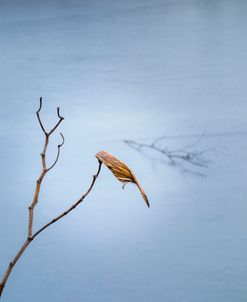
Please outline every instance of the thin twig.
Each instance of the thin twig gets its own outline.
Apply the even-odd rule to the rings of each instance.
[[[38,120],[40,126],[45,136],[44,144],[41,155],[42,166],[42,170],[40,175],[36,182],[35,192],[31,203],[29,207],[28,206],[29,214],[28,223],[27,238],[24,244],[14,258],[10,263],[2,280],[0,283],[0,298],[8,278],[14,266],[21,256],[27,247],[33,239],[33,229],[34,209],[38,201],[40,191],[42,182],[47,172],[51,170],[54,167],[58,160],[60,155],[60,149],[64,143],[64,138],[61,132],[62,143],[58,145],[58,151],[57,156],[54,163],[47,170],[46,159],[46,153],[49,142],[49,137],[56,129],[63,120],[64,118],[60,116],[59,107],[57,109],[57,113],[59,120],[48,134],[46,130],[40,117],[40,112],[42,108],[42,98],[40,98],[39,108],[36,113]]]
[[[85,194],[82,195],[74,204],[61,214],[55,218],[53,219],[42,227],[35,233],[34,232],[33,236],[28,238],[18,252],[11,262],[10,262],[5,274],[0,284],[0,299],[2,294],[2,293],[9,276],[10,275],[13,268],[28,246],[39,234],[51,225],[53,224],[68,214],[78,206],[86,197],[91,191],[93,189],[95,182],[99,175],[101,170],[102,162],[98,161],[99,164],[98,169],[95,175],[93,175],[93,179],[88,189]]]
[[[42,97],[40,97],[40,103],[39,108],[36,113],[40,126],[45,135],[47,136],[47,133],[44,127],[39,114],[42,108]]]
[[[60,132],[60,134],[62,138],[62,143],[57,145],[57,154],[56,158],[54,162],[50,167],[46,169],[46,172],[50,171],[56,164],[58,161],[60,154],[60,149],[63,145],[65,141],[63,134]]]
[[[0,299],[2,294],[2,293],[6,283],[8,279],[10,274],[11,274],[12,270],[19,259],[22,255],[25,250],[26,250],[27,246],[31,243],[32,239],[30,238],[28,238],[22,246],[16,255],[13,259],[9,264],[4,276],[0,284]]]
[[[94,185],[96,180],[99,175],[101,170],[102,162],[100,161],[98,161],[99,164],[97,173],[94,176],[93,174],[93,179],[90,186],[89,187],[85,194],[80,197],[74,204],[61,214],[56,217],[46,224],[35,233],[32,237],[32,239],[33,239],[48,227],[56,222],[65,216],[78,206],[86,197],[91,191]]]
[[[64,119],[65,118],[61,116],[60,113],[60,109],[61,108],[57,107],[57,115],[59,119],[59,120],[55,126],[49,131],[48,135],[50,135],[56,130],[59,125]]]
[[[57,109],[57,114],[59,118],[59,122],[55,125],[49,133],[46,132],[42,122],[40,118],[40,114],[39,114],[42,108],[42,98],[40,98],[40,105],[38,111],[36,112],[40,126],[45,135],[45,139],[43,149],[41,154],[42,164],[42,170],[40,175],[37,181],[36,182],[36,187],[32,202],[28,209],[29,209],[28,233],[28,238],[32,238],[33,228],[33,223],[34,209],[36,205],[38,202],[39,195],[42,182],[47,172],[51,170],[55,165],[57,162],[59,158],[60,152],[60,148],[64,143],[64,138],[62,134],[60,133],[62,137],[62,144],[58,145],[58,152],[57,157],[54,163],[51,167],[47,169],[46,160],[46,153],[49,142],[49,138],[50,136],[55,130],[62,121],[64,118],[60,116],[59,107]]]
[[[33,221],[34,209],[36,205],[38,202],[39,195],[42,182],[46,174],[46,152],[49,141],[49,136],[47,135],[46,134],[45,139],[43,150],[41,154],[42,164],[42,170],[40,175],[36,182],[36,187],[32,202],[28,209],[29,209],[29,213],[28,230],[28,238],[31,238],[32,236]]]
[[[101,165],[102,165],[101,161],[98,161],[99,164],[97,172],[94,176],[93,174],[93,179],[88,189],[85,194],[80,197],[75,203],[64,212],[46,224],[41,228],[31,237],[27,239],[16,255],[11,262],[10,262],[5,274],[0,284],[0,299],[2,294],[2,293],[9,276],[10,275],[12,270],[17,262],[28,246],[38,235],[51,225],[53,224],[68,214],[73,210],[81,203],[83,202],[83,201],[91,191],[93,189],[95,182],[99,175],[101,170]]]

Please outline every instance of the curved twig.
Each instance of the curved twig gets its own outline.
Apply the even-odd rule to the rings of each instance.
[[[42,97],[40,97],[40,101],[39,108],[36,112],[37,117],[41,128],[45,135],[47,136],[47,133],[44,127],[39,114],[42,108]]]
[[[94,185],[96,180],[99,175],[101,170],[102,162],[100,161],[98,161],[99,164],[97,173],[94,176],[93,174],[93,179],[90,186],[89,187],[85,194],[80,197],[71,207],[55,218],[46,224],[41,228],[32,236],[32,240],[43,231],[51,225],[53,224],[65,216],[78,206],[85,198],[91,191]]]
[[[10,262],[5,274],[0,284],[0,299],[2,294],[2,293],[9,276],[11,273],[15,265],[26,249],[33,240],[43,231],[51,225],[53,224],[65,216],[78,206],[86,197],[91,191],[93,188],[96,180],[100,173],[102,164],[99,160],[98,162],[99,164],[97,172],[94,176],[93,174],[93,179],[88,189],[85,194],[80,197],[71,207],[55,218],[53,219],[42,227],[35,233],[30,237],[28,238],[27,239],[18,252],[11,262]]]
[[[62,143],[57,145],[57,154],[56,158],[54,162],[50,167],[46,169],[46,172],[50,171],[56,164],[58,161],[60,154],[60,149],[63,145],[65,141],[63,134],[60,132],[60,134],[62,138]]]
[[[50,135],[56,130],[59,125],[64,119],[65,118],[61,116],[60,113],[60,107],[57,107],[57,115],[59,119],[59,120],[55,126],[49,131],[48,135]]]
[[[64,119],[65,118],[60,115],[60,107],[57,107],[57,114],[60,119]]]
[[[41,155],[42,166],[42,170],[40,175],[36,182],[35,192],[31,203],[28,208],[29,212],[28,223],[27,238],[24,244],[11,262],[10,262],[5,274],[0,284],[0,298],[8,278],[14,266],[23,253],[24,251],[33,239],[33,229],[34,209],[38,201],[40,191],[42,182],[47,172],[53,168],[57,162],[59,158],[60,153],[60,149],[64,143],[64,138],[61,132],[60,134],[62,138],[62,143],[58,145],[58,152],[57,157],[55,161],[51,167],[47,169],[46,164],[46,153],[49,142],[49,138],[51,134],[55,131],[64,118],[60,116],[59,107],[57,109],[57,113],[59,120],[49,133],[47,133],[40,117],[40,112],[42,108],[42,97],[40,97],[39,102],[39,107],[36,113],[38,120],[40,126],[45,136],[44,144]]]
[[[57,113],[59,118],[59,122],[55,125],[49,133],[46,132],[42,122],[39,114],[42,108],[42,98],[40,98],[40,103],[39,108],[36,113],[37,115],[40,126],[45,135],[45,139],[43,149],[41,154],[42,166],[42,170],[40,175],[37,181],[36,182],[36,187],[32,202],[28,209],[29,209],[28,233],[28,238],[32,238],[33,227],[33,223],[34,209],[36,205],[38,202],[39,195],[42,181],[44,178],[47,172],[51,170],[55,165],[57,162],[59,158],[60,152],[60,148],[58,144],[58,154],[56,159],[54,163],[51,167],[47,169],[46,160],[46,153],[49,142],[49,138],[51,134],[52,134],[62,121],[64,118],[60,116],[59,111],[59,106],[57,109]],[[64,136],[60,133],[62,137],[63,140],[61,145],[63,145],[64,141]]]

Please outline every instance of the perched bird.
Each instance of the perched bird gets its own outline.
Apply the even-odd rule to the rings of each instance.
[[[105,151],[101,151],[96,154],[96,158],[101,162],[107,166],[118,180],[123,183],[123,188],[128,183],[132,183],[136,184],[139,189],[144,200],[148,207],[150,207],[150,205],[147,197],[144,191],[140,185],[136,177],[132,171],[121,161],[109,153]]]

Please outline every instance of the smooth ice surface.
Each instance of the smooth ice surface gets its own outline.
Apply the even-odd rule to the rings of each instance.
[[[8,262],[24,240],[27,224],[27,208],[31,200],[36,180],[40,170],[40,156],[43,137],[35,117],[39,96],[45,97],[42,117],[48,127],[56,121],[55,106],[60,106],[65,119],[61,129],[66,139],[59,164],[46,178],[35,213],[35,229],[65,209],[86,190],[97,167],[97,162],[94,156],[100,150],[107,150],[127,163],[135,172],[150,199],[151,209],[147,208],[135,186],[127,185],[124,191],[107,169],[103,169],[92,193],[78,209],[45,232],[34,241],[14,270],[4,291],[3,302],[79,301],[96,302],[213,302],[245,302],[247,298],[247,232],[246,173],[247,143],[246,131],[247,97],[247,2],[243,0],[182,1],[156,0],[80,0],[62,1],[0,0],[0,159],[1,163],[0,260],[0,274],[4,271]],[[240,133],[236,135],[204,137],[196,147],[200,149],[213,148],[215,152],[210,153],[211,163],[204,177],[187,174],[159,162],[153,163],[124,144],[122,139],[150,139],[163,135],[189,135],[200,133]],[[191,138],[165,141],[167,148],[180,148],[193,142]],[[59,139],[58,135],[52,139],[48,152],[48,161],[53,161]]]

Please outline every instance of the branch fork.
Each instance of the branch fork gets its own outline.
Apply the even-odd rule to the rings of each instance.
[[[36,113],[39,124],[44,135],[45,136],[43,148],[41,153],[41,157],[42,169],[40,175],[36,181],[36,185],[35,190],[32,201],[28,208],[29,213],[28,220],[27,236],[26,240],[17,253],[14,258],[10,261],[5,273],[0,283],[0,300],[8,279],[14,267],[26,249],[33,240],[43,231],[48,227],[56,222],[62,218],[78,206],[91,191],[98,176],[100,172],[101,166],[100,161],[97,173],[95,174],[87,192],[83,195],[68,209],[61,214],[54,218],[49,222],[39,229],[34,233],[33,231],[34,211],[36,205],[37,205],[41,188],[42,182],[48,172],[54,168],[58,161],[60,156],[62,146],[64,145],[65,141],[63,134],[60,132],[61,139],[61,143],[57,145],[57,154],[55,159],[53,163],[47,168],[46,155],[50,136],[54,133],[64,119],[65,118],[61,116],[59,107],[57,107],[57,114],[58,120],[57,122],[50,131],[46,131],[46,130],[40,116],[41,111],[43,103],[42,98],[40,98],[39,108]]]
[[[57,145],[57,154],[53,163],[47,168],[46,155],[50,136],[54,133],[64,119],[60,114],[60,110],[58,106],[57,111],[58,121],[50,131],[46,131],[43,123],[40,117],[40,113],[42,108],[42,99],[41,97],[39,107],[36,113],[39,124],[44,135],[44,143],[41,156],[42,169],[40,175],[36,181],[36,186],[32,201],[28,208],[29,214],[28,219],[27,236],[25,241],[15,256],[10,262],[0,283],[0,299],[1,297],[7,281],[14,267],[31,242],[41,233],[46,229],[61,219],[68,214],[84,201],[93,188],[101,170],[102,164],[108,167],[118,180],[125,184],[129,182],[135,183],[139,189],[148,207],[149,207],[148,199],[144,191],[132,171],[122,162],[106,151],[97,152],[96,157],[98,160],[98,168],[96,174],[93,175],[92,180],[86,192],[66,210],[41,227],[35,232],[33,231],[34,211],[39,199],[39,196],[43,180],[48,172],[53,169],[59,160],[61,149],[65,142],[64,135],[60,132],[61,139],[61,143]]]

